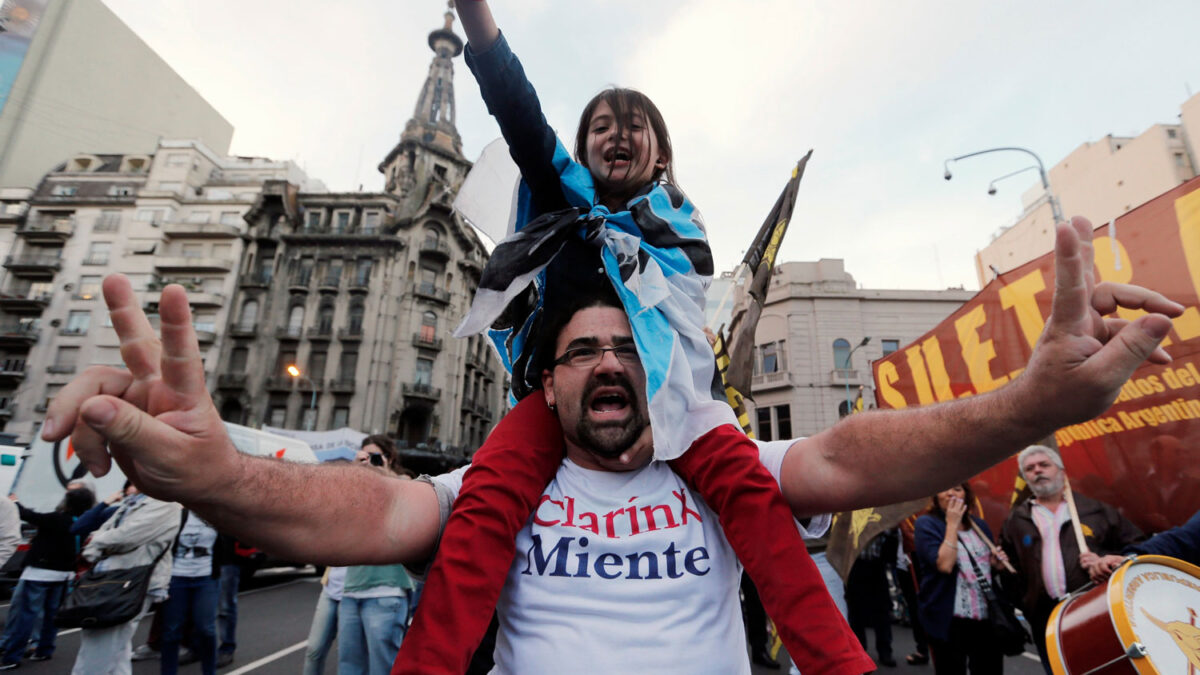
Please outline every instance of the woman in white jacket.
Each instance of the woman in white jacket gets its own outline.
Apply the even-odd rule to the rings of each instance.
[[[153,602],[165,598],[171,575],[172,555],[159,555],[173,544],[181,523],[181,508],[179,504],[163,502],[143,495],[130,485],[126,495],[115,512],[89,539],[82,552],[85,559],[94,563],[98,571],[131,568],[150,564],[160,558],[150,578],[147,596],[139,615],[126,623],[102,629],[82,629],[81,644],[71,675],[128,675],[131,671],[131,640],[141,618]]]

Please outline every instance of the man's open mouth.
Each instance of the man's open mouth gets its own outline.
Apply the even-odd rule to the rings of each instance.
[[[623,386],[603,386],[598,388],[588,397],[586,407],[592,417],[600,421],[612,417],[624,418],[630,409],[631,395]]]

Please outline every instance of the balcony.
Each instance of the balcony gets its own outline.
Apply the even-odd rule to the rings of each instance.
[[[473,353],[469,351],[465,356],[465,363],[469,366],[481,370],[486,370],[486,354],[481,354]]]
[[[34,254],[23,254],[21,255],[10,255],[5,258],[4,266],[16,276],[42,278],[50,278],[62,268],[62,259],[56,255]]]
[[[332,379],[328,381],[328,391],[335,393],[353,393],[355,389],[355,380],[352,378],[340,378],[338,379]]]
[[[422,258],[426,258],[443,261],[449,260],[450,255],[450,248],[447,243],[440,241],[432,241],[426,240],[420,245],[419,253]]]
[[[249,376],[245,373],[223,373],[218,375],[218,388],[225,389],[238,389],[245,388]]]
[[[211,344],[216,341],[217,333],[213,330],[203,330],[197,329],[195,332],[198,342],[202,345]]]
[[[294,378],[287,375],[281,375],[268,377],[266,383],[266,388],[271,391],[291,391],[294,384]]]
[[[751,382],[752,391],[757,392],[792,387],[790,372],[786,371],[778,371],[776,372],[754,375]]]
[[[340,277],[326,276],[321,279],[318,285],[318,292],[325,293],[337,293],[340,289]]]
[[[855,369],[834,369],[830,371],[828,384],[834,386],[856,386],[867,383],[863,381],[860,372]]]
[[[46,371],[50,374],[74,374],[76,371],[76,364],[54,364],[47,366]]]
[[[225,303],[225,296],[221,292],[206,292],[201,279],[187,278],[176,279],[172,278],[154,278],[147,285],[147,291],[159,292],[168,285],[175,284],[182,286],[187,292],[188,302],[193,307],[222,307]]]
[[[72,216],[49,217],[44,215],[28,220],[16,230],[16,235],[24,237],[28,242],[49,243],[61,243],[72,236],[76,227],[76,219]]]
[[[0,419],[8,420],[12,418],[15,414],[17,406],[16,402],[10,400],[0,403]]]
[[[242,338],[254,338],[257,334],[257,327],[252,324],[244,325],[240,324],[236,324],[231,328],[229,333],[231,337]]]
[[[321,391],[320,381],[314,381],[307,377],[296,377],[296,389],[301,392],[310,393],[314,391]]]
[[[241,234],[236,226],[218,223],[171,223],[163,226],[162,230],[165,237],[169,239],[183,237],[191,239],[203,238],[208,239],[231,239],[236,238]]]
[[[71,326],[67,325],[59,329],[59,335],[64,336],[85,336],[88,332],[88,326]]]
[[[369,279],[361,279],[356,277],[351,279],[347,289],[349,293],[364,294],[369,292]]]
[[[52,297],[50,293],[31,293],[27,291],[25,292],[0,293],[0,308],[10,313],[19,314],[40,314],[48,305]]]
[[[433,401],[439,401],[441,397],[441,390],[425,383],[406,382],[402,384],[402,393],[406,396]]]
[[[436,338],[424,336],[419,333],[414,333],[412,337],[412,343],[415,347],[440,351],[443,345],[443,340],[440,338]]]
[[[305,334],[308,339],[312,341],[328,341],[332,339],[333,335],[333,330],[331,325],[319,325],[310,327],[306,330]]]
[[[40,329],[37,325],[27,322],[7,322],[0,325],[0,345],[7,346],[28,346],[36,343],[40,336]]]
[[[311,274],[295,274],[290,277],[288,282],[289,290],[293,292],[308,292],[311,282]]]
[[[24,380],[26,375],[26,364],[22,363],[14,364],[0,364],[0,384],[11,386]]]
[[[448,291],[437,288],[434,284],[427,282],[422,282],[413,287],[414,294],[418,297],[429,299],[444,304],[449,304],[450,295]]]
[[[174,256],[170,257],[155,258],[155,269],[164,272],[223,272],[227,273],[233,270],[235,262],[228,258]]]
[[[98,255],[90,255],[84,258],[82,264],[86,266],[105,266],[109,264],[110,258],[109,254],[100,254]]]
[[[275,337],[281,340],[298,340],[302,337],[303,333],[302,327],[296,326],[287,326],[283,327],[278,327],[275,332]]]
[[[363,339],[363,331],[361,327],[350,326],[351,327],[338,330],[338,340],[345,342],[361,342]]]
[[[242,274],[239,280],[240,285],[244,287],[268,287],[271,283],[272,279],[272,275],[270,271],[260,270],[259,271]]]

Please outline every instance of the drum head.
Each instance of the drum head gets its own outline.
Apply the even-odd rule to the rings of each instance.
[[[1126,649],[1135,642],[1143,644],[1149,653],[1147,658],[1132,660],[1139,673],[1189,673],[1189,665],[1200,672],[1200,568],[1177,559],[1147,554],[1127,562],[1114,573],[1108,585],[1108,595],[1114,626]]]

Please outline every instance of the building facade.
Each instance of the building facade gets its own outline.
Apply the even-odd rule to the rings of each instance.
[[[234,127],[99,0],[54,0],[40,3],[4,2],[2,44],[6,66],[20,62],[14,81],[0,75],[0,187],[34,188],[48,171],[83,148],[99,154],[153,153],[160,138],[195,138],[217,153],[227,153]]]
[[[874,392],[871,362],[903,347],[931,329],[975,294],[967,291],[886,290],[860,289],[839,259],[824,259],[814,262],[785,262],[776,266],[756,333],[752,385],[753,402],[748,404],[756,436],[762,440],[785,439],[813,435],[833,425],[862,389],[865,408],[874,405]],[[720,302],[710,294],[709,305]]]
[[[1156,124],[1134,138],[1110,136],[1081,145],[1048,171],[1048,178],[1065,216],[1083,215],[1096,226],[1108,222],[1197,175],[1198,145],[1200,141],[1200,97],[1198,93],[1182,105],[1179,124]],[[1023,214],[1013,225],[1005,228],[976,257],[977,273],[981,287],[993,278],[996,272],[1005,272],[1052,250],[1054,242],[1053,214],[1040,182],[1023,193]]]
[[[271,181],[246,217],[249,229],[235,300],[237,310],[229,324],[214,395],[223,419],[244,424],[320,430],[347,426],[371,433],[388,433],[409,449],[452,450],[465,456],[478,447],[503,410],[506,388],[503,369],[481,337],[458,340],[449,337],[468,309],[488,254],[473,229],[451,210],[452,200],[470,168],[454,123],[453,61],[464,45],[451,29],[452,15],[447,13],[445,26],[430,33],[429,45],[435,54],[414,111],[398,142],[378,166],[387,179],[385,193],[313,193],[285,181]]]
[[[181,283],[187,289],[207,374],[214,380],[230,300],[234,295],[247,226],[243,217],[256,201],[267,178],[309,183],[292,162],[275,162],[259,158],[221,157],[197,141],[163,141],[148,154],[78,154],[48,173],[33,191],[8,190],[0,194],[0,237],[10,240],[0,276],[0,401],[7,413],[4,430],[26,443],[35,433],[50,398],[79,371],[91,364],[120,366],[119,344],[99,290],[103,276],[119,272],[128,276],[153,322],[157,322],[157,293],[168,283]]]

